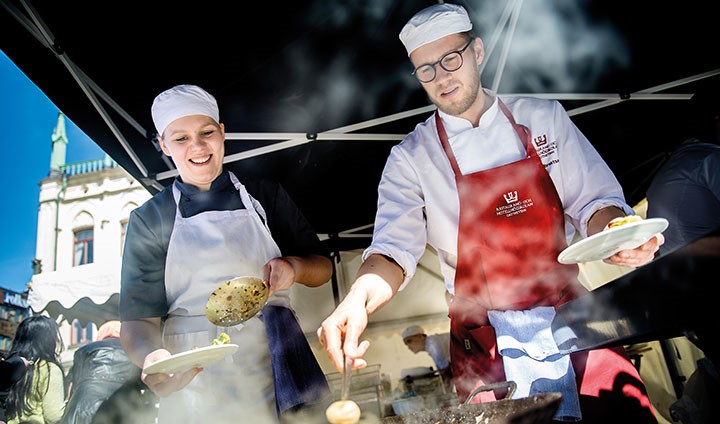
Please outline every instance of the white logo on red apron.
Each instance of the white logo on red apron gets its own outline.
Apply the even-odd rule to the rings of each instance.
[[[528,207],[534,206],[531,198],[519,199],[518,192],[516,191],[511,191],[504,194],[503,195],[506,205],[503,205],[496,207],[496,215],[501,217],[503,216],[507,218],[527,212]]]
[[[503,196],[507,204],[508,203],[509,204],[517,201],[518,200],[518,196],[517,191],[513,191],[505,194]]]

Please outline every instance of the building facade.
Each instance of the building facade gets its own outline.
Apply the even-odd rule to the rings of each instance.
[[[53,145],[49,176],[40,182],[35,268],[35,272],[29,285],[28,302],[34,314],[46,313],[60,321],[66,347],[63,362],[71,361],[74,348],[94,339],[96,328],[109,319],[117,319],[117,305],[120,287],[120,267],[126,227],[130,212],[151,197],[148,191],[107,155],[102,159],[70,164],[65,163],[65,152],[68,142],[65,130],[65,117],[61,113],[52,136]]]
[[[6,289],[0,288],[0,356],[4,357],[9,350],[11,346],[14,335],[18,325],[22,320],[31,314],[27,300],[27,292],[23,293],[19,293]]]

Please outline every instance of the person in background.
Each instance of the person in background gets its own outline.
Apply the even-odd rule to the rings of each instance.
[[[147,400],[150,396],[144,396],[143,391],[147,389],[140,379],[141,369],[130,361],[120,342],[120,320],[110,320],[99,327],[96,341],[86,344],[75,351],[73,358],[73,365],[68,376],[70,387],[69,397],[65,409],[62,422],[66,424],[114,423],[119,424],[125,422],[130,424],[153,423],[156,415],[154,402]],[[112,417],[102,418],[95,414],[102,405],[103,411],[112,411]]]
[[[65,391],[65,383],[63,371],[59,356],[63,349],[63,345],[58,326],[54,320],[46,316],[29,316],[19,323],[11,347],[9,356],[17,355],[28,360],[27,369],[23,376],[9,389],[5,405],[8,420],[8,424],[26,423],[31,424],[52,424],[60,422],[64,411]]]
[[[564,394],[554,419],[590,422],[657,422],[639,374],[621,347],[570,353],[574,339],[567,333],[552,334],[551,326],[557,306],[587,292],[579,282],[577,264],[560,264],[556,258],[578,232],[583,238],[604,230],[610,221],[634,213],[611,170],[557,101],[517,96],[501,96],[481,86],[479,67],[485,56],[482,40],[474,34],[467,11],[461,6],[444,2],[422,10],[411,18],[399,34],[418,80],[438,110],[391,149],[378,189],[378,206],[371,245],[364,251],[362,264],[347,295],[318,330],[318,336],[334,366],[341,370],[344,354],[352,358],[354,368],[367,365],[362,357],[370,344],[359,339],[371,315],[393,298],[412,278],[428,243],[437,251],[446,287],[450,294],[451,369],[460,403],[484,385],[511,380],[519,382],[514,397],[554,391]],[[603,261],[611,264],[636,267],[649,263],[664,239],[661,233],[637,248],[622,250]],[[505,394],[489,390],[471,398],[473,402],[492,401]]]
[[[402,333],[403,341],[410,351],[416,354],[419,352],[424,351],[428,353],[433,361],[440,377],[441,377],[446,389],[452,390],[452,374],[450,366],[450,333],[444,333],[427,335],[422,327],[418,325],[413,325],[404,329]]]
[[[703,87],[691,98],[685,133],[685,137],[654,176],[646,192],[647,208],[647,218],[661,217],[669,220],[669,226],[664,233],[665,243],[659,248],[659,254],[664,255],[683,248],[684,253],[691,253],[720,255],[720,91],[716,86]]]
[[[646,193],[648,218],[662,217],[670,222],[665,234],[666,241],[659,251],[660,256],[672,254],[674,260],[688,260],[690,256],[708,257],[720,257],[720,90],[717,82],[701,86],[689,103],[683,139],[654,176]],[[717,320],[709,319],[705,324],[685,335],[706,355],[697,362],[697,368],[688,379],[680,398],[670,406],[671,418],[682,423],[701,423],[718,422],[720,415],[714,403],[720,396],[720,352],[717,339],[718,329]],[[669,340],[662,343],[673,343]]]
[[[173,160],[180,175],[174,182],[130,214],[122,264],[120,302],[121,342],[132,361],[142,368],[174,354],[209,345],[224,332],[241,348],[236,354],[208,366],[170,374],[142,374],[142,380],[160,399],[158,418],[160,423],[197,422],[235,422],[242,417],[252,417],[253,423],[273,423],[301,415],[324,414],[324,408],[331,402],[329,386],[291,307],[288,289],[295,283],[316,287],[328,282],[332,273],[332,264],[316,233],[280,184],[264,180],[244,178],[224,169],[225,131],[214,96],[196,85],[182,84],[160,93],[153,102],[151,112],[162,151]],[[217,287],[237,276],[258,276],[269,283],[270,298],[260,314],[234,327],[221,328],[211,324],[205,314],[207,298]]]
[[[27,370],[29,363],[27,359],[17,355],[13,355],[0,359],[0,424],[6,424],[7,420],[5,408],[5,401],[7,397],[9,389],[18,381],[23,377]]]

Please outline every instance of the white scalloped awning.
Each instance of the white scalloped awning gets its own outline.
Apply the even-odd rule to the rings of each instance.
[[[61,316],[69,322],[77,319],[83,326],[93,321],[97,326],[110,319],[118,319],[118,310],[120,283],[120,271],[118,266],[101,265],[94,263],[64,270],[40,273],[33,276],[31,281],[32,285],[28,295],[28,304],[35,313],[47,312],[51,316],[56,319]]]

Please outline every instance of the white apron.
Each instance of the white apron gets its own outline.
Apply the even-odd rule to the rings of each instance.
[[[259,202],[252,198],[234,174],[230,173],[231,181],[239,192],[245,209],[205,212],[183,219],[178,206],[168,249],[165,273],[165,285],[169,307],[169,315],[163,326],[163,341],[165,348],[174,353],[209,345],[220,332],[227,331],[232,343],[241,346],[237,353],[220,362],[206,366],[186,388],[160,400],[159,423],[202,422],[221,423],[227,421],[237,422],[238,417],[252,418],[253,423],[277,423],[272,369],[264,323],[257,316],[239,325],[230,328],[216,327],[205,317],[205,305],[210,293],[224,282],[238,276],[253,276],[262,278],[262,268],[267,261],[281,255],[280,250],[259,214],[266,215]],[[269,303],[290,306],[287,290],[273,295]],[[178,188],[173,184],[173,194],[177,206],[181,196]]]

